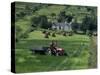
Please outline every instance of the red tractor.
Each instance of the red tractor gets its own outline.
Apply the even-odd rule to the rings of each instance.
[[[66,55],[66,54],[63,48],[59,48],[57,47],[53,49],[48,48],[50,49],[48,49],[48,54],[57,56],[61,56]]]
[[[56,55],[60,56],[64,55],[64,49],[60,48],[57,48],[57,52]]]
[[[31,50],[33,54],[43,54],[44,56],[44,54],[48,55],[61,56],[66,55],[65,51],[63,50],[65,49],[59,48],[58,47],[52,50],[51,51],[50,47],[38,47],[36,48],[32,48]]]

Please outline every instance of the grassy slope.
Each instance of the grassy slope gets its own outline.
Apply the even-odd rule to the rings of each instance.
[[[68,56],[55,56],[39,55],[32,55],[32,53],[28,50],[31,48],[39,46],[48,46],[51,41],[54,38],[50,37],[49,39],[45,39],[43,35],[40,31],[35,31],[29,34],[29,38],[20,40],[20,41],[21,42],[17,43],[16,48],[16,72],[30,72],[45,71],[62,70],[77,69],[81,69],[88,68],[88,48],[89,38],[87,36],[83,35],[77,35],[65,37],[60,35],[57,35],[56,39],[58,40],[59,46],[65,49],[65,51],[69,53],[71,55],[67,57]],[[78,52],[80,49],[82,52],[78,54],[80,56],[73,56],[73,52]]]
[[[61,10],[62,10],[66,7],[64,6],[60,6],[52,5],[54,6],[50,6],[46,8],[41,9],[38,11],[36,12],[40,15],[48,15],[46,16],[51,15],[51,13],[59,14]]]
[[[31,15],[27,15],[23,17],[23,18],[18,20],[18,21],[15,22],[15,26],[19,26],[22,30],[21,34],[22,33],[23,33],[27,31],[30,27],[31,23],[31,18],[38,15],[45,15],[50,16],[52,12],[53,13],[56,13],[58,15],[60,11],[64,9],[66,7],[64,6],[60,6],[52,5],[54,6],[49,6],[46,8],[42,8]],[[19,4],[15,6],[17,7],[15,8],[19,8],[20,9],[16,10],[16,12],[20,12],[20,10],[23,10],[25,9],[25,5],[23,4],[24,5],[20,4],[22,5]],[[22,9],[22,8],[23,8],[24,9]],[[19,32],[19,34],[20,34],[20,33]]]

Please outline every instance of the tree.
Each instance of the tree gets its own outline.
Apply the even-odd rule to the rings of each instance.
[[[26,15],[25,12],[21,11],[19,14],[20,17],[24,17]]]
[[[97,8],[95,7],[90,8],[92,7],[85,7],[87,8],[87,12],[88,12],[90,13],[86,15],[83,20],[81,28],[86,34],[86,31],[89,31],[90,33],[94,31],[97,31]]]
[[[73,17],[74,16],[68,15],[65,17],[67,18],[67,22],[70,23],[72,21]]]
[[[41,27],[47,29],[48,27],[48,20],[46,16],[45,15],[41,15],[40,17],[39,15],[40,20],[39,23]]]
[[[79,28],[79,24],[77,22],[73,22],[75,23],[72,23],[72,29],[76,34],[77,32],[77,31]]]
[[[58,16],[58,22],[61,22],[67,20],[68,23],[72,21],[73,17],[72,15],[66,15],[66,12],[65,11],[61,11]]]
[[[48,22],[47,16],[43,15],[39,15],[41,16],[34,17],[31,19],[32,23],[32,27],[40,27],[46,29],[50,28],[51,26],[51,22]]]
[[[95,18],[90,16],[85,16],[85,18],[84,18],[82,23],[81,30],[85,33],[87,32],[85,31],[89,31],[92,32],[96,30],[97,30],[97,23]]]
[[[57,15],[54,13],[51,14],[52,18],[53,18]]]
[[[53,23],[54,19],[55,21],[56,15],[55,13],[51,13],[52,21]]]
[[[32,14],[32,9],[27,5],[26,4],[24,12],[28,15]]]
[[[65,21],[66,17],[66,12],[65,11],[61,11],[58,16],[58,22]]]
[[[34,17],[31,19],[32,27],[38,27],[40,19],[38,18],[40,17]]]

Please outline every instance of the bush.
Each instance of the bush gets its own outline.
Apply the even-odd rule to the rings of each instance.
[[[52,37],[56,37],[56,34],[54,33],[52,33]]]
[[[44,34],[47,32],[45,30],[41,32]]]
[[[66,36],[67,33],[65,32],[63,32],[63,36]]]
[[[49,38],[49,36],[48,32],[45,32],[45,38]]]

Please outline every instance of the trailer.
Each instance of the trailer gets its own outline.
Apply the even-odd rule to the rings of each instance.
[[[67,54],[64,50],[63,48],[58,48],[54,51],[49,48],[51,47],[36,47],[31,49],[33,55],[34,54],[47,55],[49,55],[60,56],[67,55]]]

